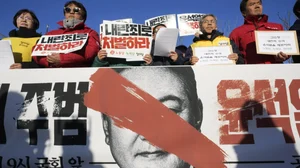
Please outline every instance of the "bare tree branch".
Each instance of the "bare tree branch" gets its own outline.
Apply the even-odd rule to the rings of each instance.
[[[290,11],[287,11],[287,15],[283,17],[282,17],[278,11],[277,15],[279,19],[280,19],[282,23],[284,28],[287,30],[290,28],[291,24],[291,17],[292,15]]]

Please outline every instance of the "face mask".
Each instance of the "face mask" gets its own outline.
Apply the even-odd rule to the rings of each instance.
[[[63,20],[63,24],[64,28],[73,28],[80,23],[84,21],[82,20],[72,18],[70,19],[65,19]]]

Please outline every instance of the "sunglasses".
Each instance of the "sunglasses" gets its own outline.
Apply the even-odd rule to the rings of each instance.
[[[72,10],[74,13],[79,13],[81,9],[77,7],[76,7],[72,9],[69,7],[64,7],[64,11],[67,13],[71,13]]]

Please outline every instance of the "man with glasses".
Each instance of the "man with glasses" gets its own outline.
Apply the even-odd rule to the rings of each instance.
[[[233,53],[228,56],[229,59],[232,60],[236,61],[236,64],[243,64],[244,62],[243,56],[239,53],[239,51],[234,42],[229,39],[229,38],[224,36],[221,32],[217,31],[217,21],[216,17],[212,14],[207,14],[202,17],[199,23],[202,34],[199,34],[199,36],[196,36],[193,40],[194,43],[188,48],[186,52],[185,59],[186,60],[185,64],[189,64],[193,65],[197,63],[199,60],[199,56],[195,56],[194,49],[197,47],[222,46],[227,45],[231,45]]]
[[[57,23],[62,27],[57,30],[52,31],[47,33],[47,35],[51,35],[74,34],[78,34],[78,36],[83,35],[88,33],[88,38],[86,44],[79,50],[68,53],[52,53],[47,56],[43,56],[33,57],[36,62],[40,65],[47,67],[90,67],[96,55],[100,48],[99,43],[99,37],[98,33],[85,25],[85,22],[87,18],[87,12],[84,6],[80,3],[76,1],[68,1],[65,5],[63,10],[65,19]]]

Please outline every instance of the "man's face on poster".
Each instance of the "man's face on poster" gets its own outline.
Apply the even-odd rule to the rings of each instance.
[[[157,147],[153,146],[142,136],[135,133],[128,129],[116,126],[112,120],[104,116],[104,129],[106,136],[106,143],[110,146],[111,152],[118,165],[122,168],[139,168],[143,167],[152,168],[189,168],[189,165],[175,155],[168,153]],[[158,100],[167,107],[179,115],[183,119],[193,125],[194,125],[193,115],[191,101],[190,103],[184,83],[177,75],[166,69],[160,68],[148,68],[144,69],[128,69],[122,72],[121,75],[133,83],[141,89],[148,93]]]

